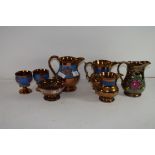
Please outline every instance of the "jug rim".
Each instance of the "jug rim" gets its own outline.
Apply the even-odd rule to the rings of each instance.
[[[78,58],[80,57],[68,56],[61,56],[63,57],[59,57],[60,62],[63,63],[68,63],[66,62],[72,63],[76,63],[74,64],[78,63]]]
[[[28,76],[32,76],[32,72],[28,70],[22,70],[15,73],[15,75],[19,77],[20,75],[21,77]]]
[[[93,63],[94,65],[99,64],[111,64],[112,62],[113,61],[98,59],[100,60],[97,60],[93,61]]]
[[[51,78],[53,79],[48,79],[44,80],[39,83],[39,87],[42,89],[49,90],[63,88],[64,86],[64,81],[62,79],[58,78]]]
[[[50,72],[46,69],[35,69],[34,71],[33,69],[33,74],[46,74]]]
[[[152,64],[148,61],[128,61],[127,64],[135,66],[139,66],[147,64]]]
[[[117,80],[119,77],[120,76],[116,73],[112,72],[102,72],[100,73],[92,73],[91,78],[90,76],[91,81],[93,79],[95,80],[100,79],[104,79],[102,78],[106,79],[105,78],[109,79],[113,79]]]

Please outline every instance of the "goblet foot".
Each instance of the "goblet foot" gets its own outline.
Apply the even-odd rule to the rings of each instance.
[[[109,103],[114,101],[116,99],[112,98],[108,98],[100,96],[99,99],[100,101]]]
[[[28,94],[32,92],[32,90],[30,88],[24,87],[18,91],[20,92],[18,93],[23,94]]]
[[[60,99],[60,95],[59,94],[57,95],[44,95],[44,99],[48,101],[55,101],[59,99]]]
[[[39,87],[36,87],[36,91],[40,92],[40,91]]]

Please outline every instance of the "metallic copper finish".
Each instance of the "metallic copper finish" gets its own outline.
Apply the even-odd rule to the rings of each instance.
[[[37,86],[35,90],[39,92],[40,92],[39,86]]]
[[[65,79],[65,87],[63,91],[66,92],[70,92],[75,91],[77,87],[76,86],[77,82],[78,84],[79,78],[78,76],[77,78],[67,79]]]
[[[97,89],[96,94],[100,95],[99,96],[99,99],[104,102],[112,102],[116,99],[113,98],[117,95],[118,95],[119,90],[117,86],[115,86],[111,88],[107,87],[101,88],[100,86],[100,89]]]
[[[114,97],[118,94],[119,90],[117,84],[117,80],[121,75],[116,74],[112,72],[104,72],[100,73],[92,74],[90,78],[90,82],[91,82],[94,89],[97,95],[98,93],[99,97],[99,100],[103,102],[112,102],[114,101]]]
[[[106,60],[96,60],[92,62],[89,62],[85,63],[84,69],[86,74],[86,77],[89,81],[90,79],[90,77],[87,70],[88,65],[90,65],[92,67],[93,71],[93,73],[108,72],[110,72],[112,67],[117,64],[119,63],[117,62],[113,62]]]
[[[103,102],[107,102],[108,103],[109,102],[110,103],[114,101],[116,99],[112,98],[106,98],[101,96],[100,95],[99,100]]]
[[[32,90],[30,88],[24,87],[18,91],[20,92],[18,93],[23,94],[28,94],[32,92]]]
[[[44,99],[48,101],[55,101],[59,99],[60,99],[60,94],[63,90],[65,86],[64,84],[64,80],[61,78],[52,78],[54,79],[49,79],[41,81],[39,84],[39,89],[44,95]]]
[[[78,70],[78,65],[81,64],[79,63],[85,59],[82,57],[74,58],[76,57],[68,56],[61,57],[55,56],[51,56],[48,61],[49,68],[50,68],[55,77],[60,77],[64,79],[65,81],[65,87],[64,91],[68,92],[75,91],[76,89],[76,85],[78,82],[80,78],[80,74]],[[51,62],[54,58],[55,59],[59,62],[59,66],[60,64],[58,71],[55,71],[52,66],[51,63]]]
[[[140,97],[141,95],[141,93],[129,93],[124,91],[124,94],[130,97]]]
[[[100,85],[101,79],[99,75],[99,73],[93,73],[93,75],[92,73],[89,79],[89,80],[92,84],[92,86],[94,90]],[[103,73],[104,73],[104,72],[103,71]]]
[[[33,72],[33,74],[40,74],[41,75],[48,74],[50,72],[46,69],[35,69]]]
[[[44,99],[48,101],[55,101],[60,99],[60,95],[58,94],[56,95],[51,95],[53,96],[49,95],[44,95]]]
[[[127,65],[127,71],[126,75],[124,79],[121,76],[122,85],[123,90],[124,88],[124,94],[131,97],[137,97],[141,96],[141,95],[145,88],[145,80],[144,73],[146,66],[149,66],[147,65],[152,64],[148,61],[126,61],[128,62],[122,61],[124,62],[120,62],[120,64],[119,64],[117,69],[119,74],[120,72],[120,67],[122,63],[123,65],[123,63]]]
[[[22,70],[17,72],[16,71],[15,76],[16,82],[18,83],[20,87],[21,87],[23,88],[19,90],[19,93],[22,94],[28,94],[32,92],[33,91],[29,88],[26,87],[30,86],[30,82],[32,81],[32,72],[27,70]]]

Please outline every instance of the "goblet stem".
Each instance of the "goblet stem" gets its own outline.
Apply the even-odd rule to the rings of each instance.
[[[26,87],[21,87],[23,88],[19,90],[19,93],[22,94],[28,94],[32,92],[32,90],[31,89]]]
[[[39,92],[40,92],[40,91],[39,87],[36,87],[36,91]]]

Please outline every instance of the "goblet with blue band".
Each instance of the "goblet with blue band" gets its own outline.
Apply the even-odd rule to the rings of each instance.
[[[33,77],[36,82],[36,83],[38,86],[36,89],[36,91],[39,91],[39,84],[41,81],[49,79],[49,71],[46,69],[37,69],[33,71]]]
[[[28,94],[32,92],[33,91],[29,88],[26,87],[30,86],[30,84],[32,80],[32,72],[31,71],[23,70],[21,71],[19,71],[15,73],[15,79],[17,83],[18,83],[20,87],[21,87],[23,88],[19,90],[19,93],[22,94]]]

